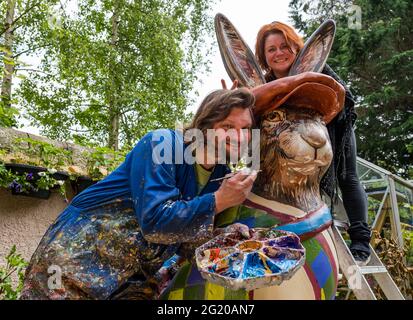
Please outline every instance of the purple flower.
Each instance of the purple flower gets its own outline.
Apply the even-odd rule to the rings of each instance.
[[[22,190],[22,186],[14,180],[13,181],[9,186],[9,188],[14,190],[16,193],[20,193]]]
[[[34,176],[33,173],[28,173],[26,176],[26,181],[30,181],[33,180]]]

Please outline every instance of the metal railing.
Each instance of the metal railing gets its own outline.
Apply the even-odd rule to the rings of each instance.
[[[403,238],[400,215],[401,210],[410,217],[410,222],[404,223],[407,226],[411,226],[413,219],[413,183],[402,178],[364,159],[358,157],[357,160],[360,180],[365,189],[368,196],[373,197],[376,201],[380,199],[380,204],[374,218],[371,228],[380,232],[383,226],[386,216],[389,215],[391,224],[392,235],[400,247],[403,248]]]

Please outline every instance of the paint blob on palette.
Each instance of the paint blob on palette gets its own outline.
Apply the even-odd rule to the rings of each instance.
[[[279,285],[284,281],[290,279],[295,273],[300,268],[305,264],[305,249],[302,245],[298,236],[295,233],[265,228],[250,229],[250,236],[248,239],[244,238],[238,232],[221,234],[203,245],[197,248],[195,253],[196,257],[197,266],[203,278],[212,283],[220,285],[233,290],[243,289],[248,290],[252,290],[269,286]]]

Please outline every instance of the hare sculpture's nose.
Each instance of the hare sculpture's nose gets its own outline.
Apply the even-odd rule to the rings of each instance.
[[[301,136],[304,141],[305,141],[311,146],[316,149],[322,148],[326,143],[327,142],[326,137],[321,129],[322,128],[311,126],[311,128],[309,127],[306,128],[305,132],[301,132]]]

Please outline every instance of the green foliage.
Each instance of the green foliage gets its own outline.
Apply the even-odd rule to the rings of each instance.
[[[12,182],[14,178],[14,176],[12,172],[5,168],[4,164],[1,161],[0,164],[0,187],[8,188],[8,187]]]
[[[36,185],[38,189],[46,190],[50,190],[49,189],[57,184],[57,180],[52,177],[51,174],[50,174],[46,172],[42,172],[45,173],[41,175],[40,179],[36,181]]]
[[[207,13],[212,2],[204,0],[146,0],[142,1],[110,0],[70,2],[75,8],[73,12],[64,7],[56,10],[59,22],[52,28],[49,23],[40,24],[33,32],[40,35],[38,42],[49,44],[42,49],[44,54],[40,68],[41,72],[35,72],[23,80],[17,92],[20,104],[25,110],[32,125],[41,127],[42,133],[53,139],[66,140],[82,137],[101,146],[117,148],[116,139],[120,139],[120,145],[132,145],[149,130],[162,127],[173,127],[176,120],[185,120],[185,110],[190,101],[188,95],[195,81],[205,65],[204,61],[209,49],[204,43],[205,35],[211,32],[213,24]]]
[[[72,167],[73,163],[72,151],[57,147],[49,143],[28,138],[15,138],[13,144],[10,149],[0,149],[0,187],[8,188],[14,190],[18,193],[27,193],[32,191],[47,190],[60,186],[60,193],[65,197],[65,186],[64,181],[56,180],[53,175],[59,170],[63,171],[69,175],[69,179],[74,180],[79,176],[82,175],[82,171],[77,171]],[[87,175],[94,180],[101,180],[119,166],[124,160],[126,155],[130,149],[126,147],[119,151],[114,150],[106,147],[98,147],[90,142],[82,144],[91,151],[86,151],[81,155],[86,162]],[[30,172],[20,173],[14,173],[12,169],[6,169],[3,163],[13,163],[44,167],[48,170],[41,172],[34,175]]]
[[[400,203],[399,208],[399,213],[401,222],[404,222],[408,224],[413,226],[413,205],[407,202],[403,202],[405,203]]]
[[[5,168],[4,164],[0,162],[0,187],[14,190],[15,192],[24,194],[25,193],[35,192],[41,190],[49,190],[54,187],[59,186],[59,192],[65,197],[64,181],[57,180],[53,177],[53,173],[55,173],[55,170],[51,170],[38,173],[39,177],[35,177],[32,172],[20,173],[22,174],[15,173],[11,170]]]
[[[19,193],[27,193],[40,190],[49,190],[58,186],[61,194],[65,197],[64,181],[53,179],[54,173],[72,163],[72,156],[71,151],[56,147],[49,143],[28,138],[15,138],[11,150],[0,149],[0,187],[11,189]],[[16,163],[43,167],[48,169],[47,171],[39,172],[36,177],[33,172],[15,173],[10,169],[5,169],[4,162]]]
[[[4,107],[0,101],[0,127],[11,127],[16,125],[16,117],[18,114],[18,112],[16,108],[12,108]]]
[[[9,253],[5,258],[6,265],[4,267],[0,266],[0,300],[17,300],[23,287],[24,275],[24,271],[28,264],[16,251],[16,247],[14,244]],[[17,286],[13,285],[11,277],[13,274],[17,274],[18,280]]]
[[[12,127],[17,126],[20,115],[16,105],[18,101],[12,93],[12,84],[18,84],[17,79],[24,79],[26,75],[24,73],[28,66],[21,58],[27,58],[27,55],[32,55],[38,53],[43,47],[48,45],[48,40],[43,38],[39,30],[41,25],[47,25],[50,17],[50,7],[59,2],[55,0],[17,0],[13,1],[0,1],[0,85],[1,89],[0,104],[0,126],[7,127]],[[7,23],[7,16],[11,16],[11,25]]]
[[[412,93],[413,81],[413,38],[411,30],[413,30],[413,2],[409,0],[381,0],[335,1],[321,0],[316,2],[304,0],[294,0],[290,2],[291,13],[295,26],[301,31],[308,35],[323,21],[327,18],[335,18],[337,25],[337,33],[331,54],[328,62],[350,87],[357,99],[357,107],[358,119],[356,123],[358,140],[358,151],[360,156],[406,178],[412,178],[413,149],[411,143],[413,136],[413,97]],[[348,22],[351,17],[347,10],[352,3],[361,7],[362,16],[361,29],[353,29],[349,28]]]
[[[93,152],[89,153],[84,153],[83,156],[87,158],[87,168],[89,176],[90,177],[95,180],[101,180],[105,176],[114,170],[124,161],[127,151],[114,151],[113,149],[105,147],[96,147]]]
[[[413,265],[413,231],[410,227],[410,229],[404,228],[402,231],[403,237],[407,251],[406,256],[407,261],[406,261],[408,266],[412,267]]]
[[[27,156],[28,156],[32,159],[39,159],[39,162],[29,163],[27,164],[32,164],[42,166],[47,168],[60,169],[62,166],[73,163],[72,159],[72,155],[71,151],[62,149],[51,144],[46,142],[36,140],[29,138],[17,138],[13,147],[13,152],[23,152]],[[30,146],[27,148],[21,148],[22,142],[27,144]]]

